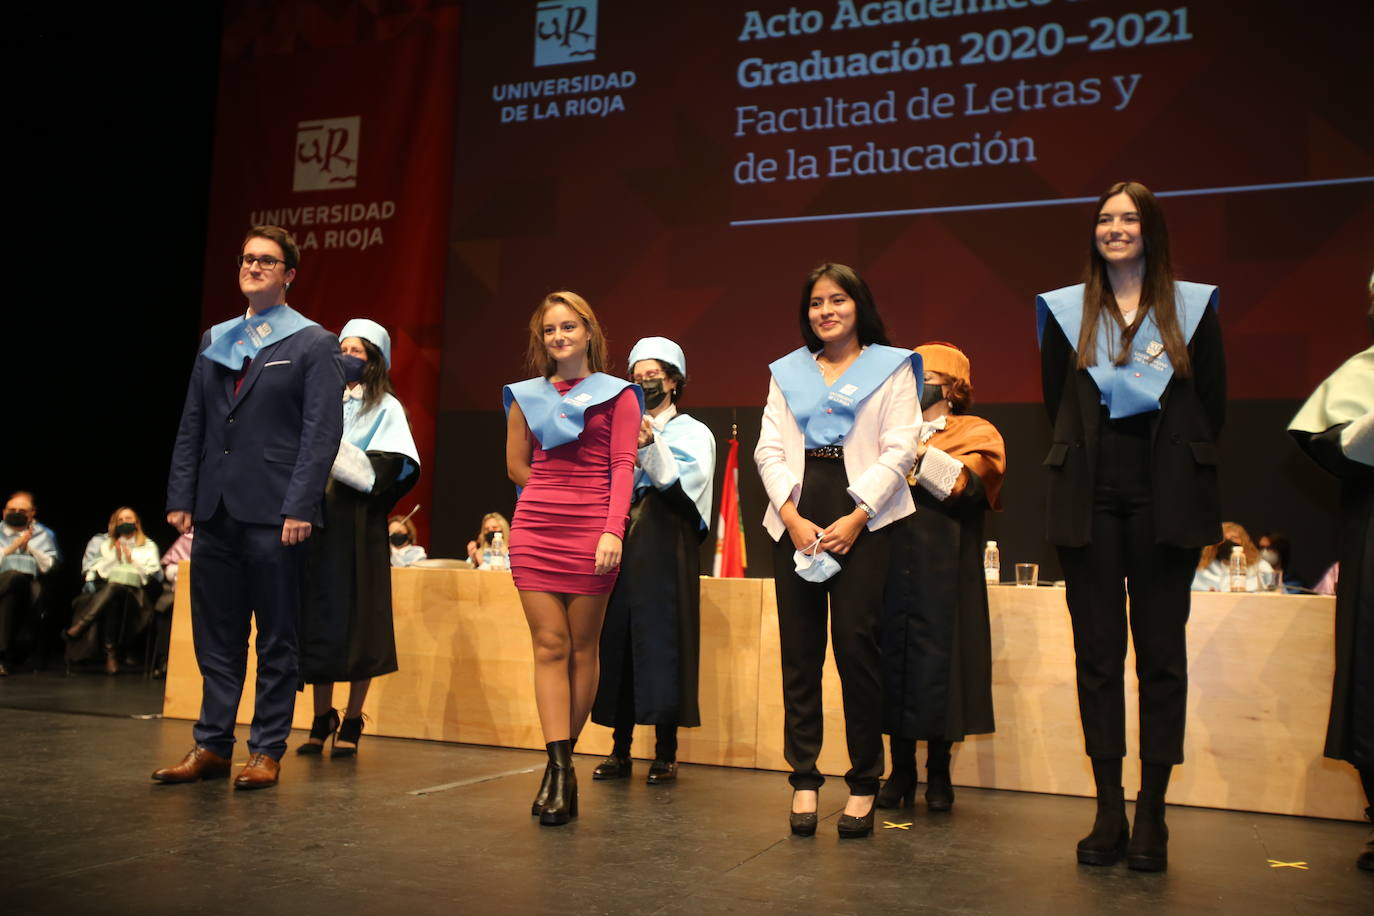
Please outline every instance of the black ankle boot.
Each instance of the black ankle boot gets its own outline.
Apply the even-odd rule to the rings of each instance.
[[[1167,851],[1168,831],[1165,822],[1165,800],[1163,794],[1142,789],[1137,798],[1134,824],[1127,850],[1127,862],[1129,869],[1145,871],[1163,871],[1167,869]]]
[[[549,757],[549,765],[552,771],[549,794],[540,816],[540,824],[546,826],[556,826],[565,824],[578,813],[576,777],[572,762],[572,743],[568,740],[550,742],[546,747]]]
[[[553,780],[553,765],[551,760],[546,766],[538,792],[531,806],[531,814],[536,817],[541,816],[549,798]]]
[[[894,769],[888,779],[884,781],[876,797],[875,803],[878,808],[891,809],[901,806],[910,806],[914,804],[915,792],[918,780],[915,769]]]
[[[927,806],[930,811],[943,812],[951,810],[954,800],[954,793],[949,770],[947,766],[943,769],[927,768],[927,785],[925,796]]]
[[[1097,800],[1097,813],[1091,833],[1077,844],[1077,859],[1080,864],[1105,866],[1115,864],[1125,855],[1130,838],[1129,824],[1124,808],[1124,793],[1121,786],[1100,788]]]

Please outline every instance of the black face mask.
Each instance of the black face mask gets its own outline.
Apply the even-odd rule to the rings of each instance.
[[[18,529],[27,528],[29,524],[29,519],[26,513],[15,511],[5,513],[4,522],[12,528]]]
[[[389,539],[391,544],[396,547],[400,547],[406,544],[409,539],[408,533],[403,532],[397,532],[390,534]]]
[[[923,412],[932,407],[944,398],[943,386],[933,383],[924,383],[920,404]]]
[[[643,391],[646,409],[655,409],[662,403],[667,394],[663,388],[663,383],[661,379],[647,379],[639,383]]]
[[[1235,548],[1241,546],[1236,542],[1228,539],[1222,541],[1218,547],[1217,555],[1224,558],[1229,558],[1232,552]]]
[[[115,530],[116,535],[120,537],[127,537],[132,535],[137,531],[137,526],[133,523],[124,522],[116,525]]]
[[[341,354],[340,358],[344,373],[345,382],[356,382],[361,380],[367,364],[367,360],[347,354]]]

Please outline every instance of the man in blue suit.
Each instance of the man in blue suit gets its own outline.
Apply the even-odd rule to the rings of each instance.
[[[240,288],[249,303],[245,315],[215,325],[201,339],[173,452],[167,499],[168,523],[184,534],[194,523],[191,589],[193,639],[203,682],[202,710],[193,731],[196,744],[180,763],[154,772],[151,778],[166,784],[229,775],[236,715],[245,679],[250,617],[257,617],[257,697],[249,740],[249,761],[233,784],[245,789],[275,786],[293,715],[297,680],[297,630],[305,540],[324,523],[321,499],[342,435],[341,393],[344,385],[337,338],[286,305],[286,293],[296,275],[299,251],[290,233],[273,225],[250,229],[238,258]]]

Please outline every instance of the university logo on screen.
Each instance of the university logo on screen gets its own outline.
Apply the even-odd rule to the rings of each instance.
[[[355,188],[357,184],[358,154],[361,117],[328,118],[298,122],[294,156],[293,192]]]
[[[534,47],[534,67],[592,61],[596,56],[597,18],[597,0],[541,0],[536,7]]]

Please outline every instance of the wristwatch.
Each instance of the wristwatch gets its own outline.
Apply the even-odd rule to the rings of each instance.
[[[867,515],[870,520],[876,516],[876,511],[864,501],[859,501],[857,504],[858,508],[862,509]]]

